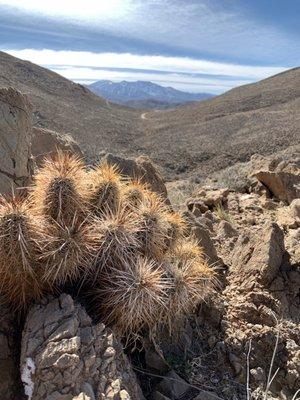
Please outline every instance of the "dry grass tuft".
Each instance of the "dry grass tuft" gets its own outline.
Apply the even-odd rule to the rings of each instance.
[[[75,215],[71,224],[69,225],[55,223],[50,225],[47,232],[42,241],[43,252],[39,259],[43,264],[43,270],[42,279],[50,285],[62,285],[73,281],[79,278],[83,282],[87,276],[88,272],[94,266],[96,255],[96,248],[95,243],[90,234],[90,229],[86,221],[81,222]]]
[[[116,213],[108,212],[100,217],[95,217],[90,225],[89,232],[90,240],[94,243],[97,248],[97,270],[93,272],[95,277],[102,269],[113,268],[124,269],[127,264],[129,258],[138,251],[138,242],[137,238],[138,222],[136,215],[123,208],[119,208]]]
[[[167,207],[163,201],[155,194],[151,193],[151,195],[143,200],[137,208],[137,212],[139,221],[139,226],[138,237],[140,244],[140,251],[144,256],[158,260],[162,259],[167,249],[167,244],[170,238],[168,229],[169,227],[167,219],[169,214]]]
[[[13,198],[9,200],[2,198],[0,205],[0,291],[4,299],[13,306],[15,310],[25,308],[31,300],[38,299],[41,297],[41,283],[39,277],[39,267],[36,261],[41,252],[40,244],[40,239],[43,234],[44,225],[42,220],[32,214],[27,202],[20,198]]]
[[[79,157],[59,151],[53,157],[45,159],[43,166],[37,173],[35,177],[35,184],[31,192],[31,198],[33,205],[39,213],[50,219],[52,219],[61,224],[71,225],[75,214],[78,216],[83,215],[86,207],[84,199],[86,195],[86,174],[83,161]]]
[[[113,269],[105,274],[101,280],[103,288],[98,290],[98,295],[102,305],[102,310],[107,323],[114,324],[120,334],[136,335],[144,328],[150,330],[154,328],[163,309],[166,305],[167,295],[170,287],[170,283],[161,266],[157,265],[155,261],[140,257],[130,260],[124,270]]]
[[[88,174],[89,178],[88,180],[89,186],[90,191],[88,197],[88,201],[92,208],[93,213],[98,216],[100,216],[104,213],[116,213],[118,209],[120,204],[121,194],[121,177],[118,172],[117,167],[109,165],[106,163],[101,163],[96,169],[92,171]]]

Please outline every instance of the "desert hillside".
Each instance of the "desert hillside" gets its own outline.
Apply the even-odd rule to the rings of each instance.
[[[14,196],[0,197],[0,398],[7,400],[214,400],[296,400],[299,393],[300,377],[299,353],[300,349],[299,311],[300,263],[300,169],[299,148],[275,157],[255,156],[243,168],[248,176],[242,191],[224,187],[198,185],[186,200],[168,193],[161,176],[146,156],[134,160],[106,154],[106,162],[92,168],[84,163],[77,145],[64,136],[46,129],[32,127],[30,105],[26,96],[10,88],[0,90],[0,194],[9,194],[14,184]],[[42,163],[34,154],[48,153]],[[35,160],[40,168],[33,168]]]
[[[33,106],[34,118],[34,124],[46,128],[59,132],[70,133],[79,143],[84,151],[92,158],[101,151],[122,151],[126,154],[127,149],[133,146],[135,136],[137,131],[137,124],[140,119],[140,113],[130,109],[109,102],[97,96],[83,86],[74,83],[51,71],[26,61],[15,58],[3,52],[0,52],[0,87],[14,87],[27,95]]]
[[[164,164],[169,174],[182,173],[189,175],[206,176],[210,173],[234,164],[238,161],[247,161],[253,153],[271,154],[284,149],[288,146],[299,143],[300,135],[300,119],[299,115],[300,103],[300,68],[296,68],[256,83],[236,88],[222,95],[200,103],[162,112],[153,112],[145,115],[145,136],[142,143],[159,164]]]
[[[271,154],[299,143],[300,110],[300,68],[296,68],[256,83],[240,87],[209,100],[180,107],[173,110],[157,111],[135,110],[111,103],[97,96],[84,87],[74,83],[49,70],[0,52],[0,86],[12,86],[29,95],[34,109],[35,124],[55,131],[69,133],[78,141],[86,155],[89,162],[98,157],[100,153],[110,152],[127,156],[148,155],[164,170],[164,176],[170,180],[177,177],[205,177],[212,172],[223,169],[240,161],[248,161],[253,153]]]

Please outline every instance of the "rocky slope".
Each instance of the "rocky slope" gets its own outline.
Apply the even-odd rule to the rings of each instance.
[[[62,133],[70,133],[75,140],[79,143],[84,151],[89,155],[89,159],[94,159],[102,151],[115,149],[119,152],[128,152],[130,147],[135,152],[134,140],[138,130],[137,125],[140,121],[140,113],[133,110],[116,105],[98,97],[83,86],[74,83],[53,72],[26,61],[20,60],[0,51],[0,87],[12,87],[26,94],[33,107],[34,125]]]
[[[162,112],[147,113],[145,120],[145,136],[140,143],[159,164],[163,164],[170,175],[205,177],[216,171],[238,162],[248,161],[253,153],[271,154],[284,149],[291,145],[299,144],[299,132],[300,122],[299,118],[300,98],[300,68],[296,68],[256,83],[236,88],[222,95],[200,103]]]
[[[140,400],[144,397],[153,400],[210,400],[214,399],[237,400],[291,400],[299,388],[300,364],[300,291],[300,215],[299,192],[300,159],[253,157],[251,174],[257,178],[242,193],[225,188],[199,187],[181,208],[187,221],[189,230],[200,242],[210,265],[217,273],[216,290],[206,303],[200,304],[198,309],[172,337],[165,331],[153,341],[145,337],[138,349],[127,347],[124,355],[122,342],[116,337],[113,327],[106,327],[95,316],[86,296],[78,295],[77,289],[67,288],[73,295],[59,294],[45,298],[32,306],[23,318],[13,316],[10,310],[0,305],[1,322],[0,337],[0,397],[4,399],[59,400],[134,399]],[[108,154],[107,162],[119,165],[124,174],[141,177],[151,185],[152,189],[166,196],[166,188],[149,160],[141,159],[134,161]]]
[[[99,158],[99,154],[109,152],[132,157],[142,154],[147,154],[162,168],[167,179],[190,177],[202,178],[238,162],[248,161],[253,153],[272,154],[293,145],[299,144],[300,69],[296,68],[257,83],[240,87],[201,103],[179,107],[175,110],[155,111],[139,111],[116,105],[100,98],[81,85],[76,84],[46,69],[0,52],[0,86],[12,86],[27,94],[33,106],[35,125],[62,133],[69,133],[81,146],[89,162]]]

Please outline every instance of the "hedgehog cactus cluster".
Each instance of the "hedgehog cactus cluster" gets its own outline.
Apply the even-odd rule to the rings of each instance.
[[[210,292],[214,278],[214,271],[206,264],[197,241],[187,236],[185,222],[179,214],[172,211],[162,198],[153,192],[139,180],[131,180],[120,175],[116,167],[102,164],[88,171],[82,160],[70,154],[60,152],[54,157],[45,159],[43,166],[36,173],[34,182],[26,198],[1,199],[0,206],[0,294],[15,309],[25,309],[31,302],[40,299],[43,294],[60,290],[67,284],[80,283],[80,287],[88,286],[94,306],[104,321],[113,325],[122,334],[137,334],[143,330],[154,331],[159,324],[164,324],[172,331],[173,327],[193,310]]]

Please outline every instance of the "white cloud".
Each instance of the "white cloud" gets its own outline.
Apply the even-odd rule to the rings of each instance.
[[[55,18],[74,19],[78,21],[90,21],[96,18],[99,20],[109,18],[117,19],[123,17],[130,9],[131,0],[53,0],[49,1],[45,0],[0,0],[0,5],[12,7],[24,11],[35,14],[40,14],[46,16]]]
[[[207,54],[206,58],[213,57],[243,60],[265,60],[269,62],[282,64],[281,60],[289,65],[299,59],[300,46],[298,38],[274,25],[271,20],[266,23],[250,16],[247,12],[247,6],[241,2],[219,2],[207,0],[51,0],[0,0],[0,5],[10,8],[15,8],[18,12],[37,15],[61,22],[65,27],[69,22],[74,23],[90,35],[93,41],[103,34],[120,39],[120,48],[126,49],[127,43],[137,42],[146,49],[149,44],[159,52],[162,47],[170,53]]]
[[[3,50],[16,57],[31,61],[37,64],[42,65],[84,67],[119,68],[124,68],[145,70],[164,71],[174,73],[180,73],[218,75],[223,75],[251,80],[259,80],[283,71],[287,68],[281,67],[268,67],[243,65],[215,62],[205,60],[183,57],[152,56],[148,55],[139,55],[127,53],[100,53],[69,51],[58,51],[45,49],[43,50],[26,49],[22,50]]]
[[[50,68],[54,71],[71,80],[81,83],[91,83],[99,80],[106,79],[118,82],[122,80],[130,81],[143,80],[153,82],[163,86],[171,86],[177,89],[192,92],[199,92],[220,93],[228,90],[234,87],[249,83],[247,80],[219,80],[212,77],[210,78],[190,76],[178,73],[173,73],[167,74],[146,72],[101,70],[97,69],[74,67],[66,66],[58,69],[54,67]]]

